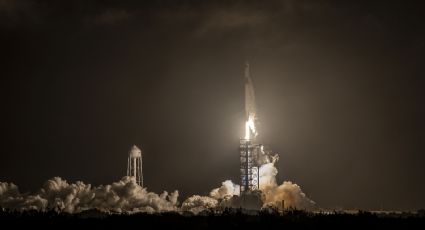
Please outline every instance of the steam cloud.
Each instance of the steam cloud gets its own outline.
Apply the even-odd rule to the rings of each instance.
[[[91,209],[96,209],[107,212],[146,212],[151,213],[165,211],[177,211],[178,191],[168,194],[166,191],[159,195],[151,192],[147,192],[145,188],[138,186],[134,179],[129,177],[124,177],[119,181],[106,186],[93,187],[89,184],[85,184],[81,181],[74,184],[70,184],[66,181],[58,177],[54,177],[46,182],[37,194],[29,195],[21,194],[17,186],[12,183],[6,183],[0,182],[0,207],[16,210],[37,210],[41,211],[54,210],[61,212],[75,213]]]
[[[263,150],[262,152],[256,160],[263,162],[259,170],[260,172],[260,189],[264,196],[263,199],[264,203],[263,207],[282,207],[282,201],[284,201],[284,208],[289,208],[309,210],[315,209],[316,204],[303,193],[300,186],[290,181],[285,181],[279,185],[276,181],[276,176],[278,171],[275,165],[278,159],[278,155],[273,155]],[[222,181],[222,186],[214,189],[210,192],[210,196],[201,196],[195,195],[187,199],[183,202],[182,209],[184,211],[190,211],[197,213],[207,209],[221,207],[231,207],[235,208],[239,207],[239,185],[235,184],[230,180]]]
[[[264,206],[279,206],[283,200],[285,208],[290,208],[303,209],[310,210],[315,208],[315,202],[311,200],[304,194],[299,185],[295,184],[290,181],[285,181],[279,186],[276,181],[276,176],[278,171],[274,165],[275,162],[265,164],[260,167],[260,188],[265,196]]]
[[[195,195],[187,198],[179,208],[178,203],[178,191],[169,194],[165,191],[159,195],[155,193],[149,192],[144,188],[140,187],[132,177],[124,177],[119,181],[111,184],[94,187],[79,181],[75,183],[69,183],[59,177],[54,177],[44,183],[43,187],[36,194],[22,194],[16,185],[12,183],[0,182],[0,207],[9,209],[22,211],[27,210],[37,210],[41,211],[54,210],[59,212],[76,213],[91,209],[95,209],[106,212],[130,213],[135,212],[147,212],[149,213],[171,211],[189,211],[196,214],[204,210],[207,210],[212,208],[239,207],[238,198],[239,200],[240,186],[229,180],[224,181],[220,187],[212,190],[208,196],[203,196]],[[283,199],[285,203],[285,208],[312,209],[315,207],[315,203],[306,196],[298,185],[287,180],[278,186],[276,179],[277,171],[275,164],[278,158],[277,155],[268,154],[263,152],[261,158],[264,163],[260,168],[260,188],[263,194],[264,206],[280,206]]]
[[[214,189],[210,192],[210,197],[214,198],[215,199],[223,199],[230,196],[231,198],[234,194],[235,195],[239,196],[240,190],[240,186],[236,184],[234,184],[231,180],[227,180],[223,182],[222,181],[222,186],[218,188]]]
[[[120,181],[107,185],[93,187],[80,181],[71,184],[59,177],[54,177],[46,182],[36,194],[21,194],[16,184],[0,182],[0,207],[15,210],[37,210],[41,211],[54,210],[59,212],[76,213],[91,209],[95,209],[106,212],[130,213],[135,212],[146,212],[151,213],[169,211],[188,211],[197,214],[202,211],[214,208],[223,208],[227,207],[240,208],[240,185],[234,183],[230,180],[223,181],[220,187],[212,190],[208,196],[193,195],[185,200],[179,208],[178,203],[178,191],[169,194],[165,191],[160,195],[150,192],[137,184],[133,177],[123,177]],[[254,159],[259,166],[260,188],[264,207],[273,207],[282,208],[282,202],[285,208],[291,208],[311,210],[315,208],[315,203],[306,196],[298,185],[286,180],[280,185],[276,182],[277,169],[274,164],[278,161],[278,155],[265,150],[262,146],[255,154]]]
[[[207,196],[203,196],[195,195],[190,197],[183,202],[181,207],[182,211],[188,211],[192,212],[196,214],[207,209],[213,208],[217,207],[218,203],[218,200]]]

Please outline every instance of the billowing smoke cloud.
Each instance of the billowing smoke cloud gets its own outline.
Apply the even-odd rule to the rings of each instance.
[[[137,212],[146,212],[151,213],[169,211],[189,211],[197,214],[202,211],[214,208],[218,208],[231,207],[235,208],[240,207],[240,186],[229,180],[224,181],[220,187],[212,190],[208,196],[204,196],[194,195],[185,200],[179,208],[178,205],[178,190],[171,193],[164,192],[160,195],[150,192],[138,185],[132,177],[124,177],[119,181],[111,184],[94,187],[79,181],[75,183],[69,183],[59,177],[54,177],[44,183],[43,187],[36,194],[22,194],[16,185],[11,183],[0,182],[0,207],[18,211],[31,210],[37,210],[41,211],[54,210],[59,212],[76,213],[92,209],[108,212],[128,213]],[[263,194],[263,198],[264,206],[272,206],[281,207],[283,200],[285,208],[310,209],[314,208],[315,203],[306,196],[298,185],[287,180],[278,186],[276,180],[277,170],[274,164],[278,157],[274,157],[270,163],[263,164],[260,168],[260,189]]]
[[[150,212],[148,213],[167,211],[174,211],[178,210],[177,205],[178,191],[168,194],[166,191],[159,195],[151,192],[147,192],[146,188],[139,187],[133,178],[127,177],[122,178],[121,180],[110,185],[102,185],[97,187],[93,187],[89,184],[85,184],[82,182],[70,183],[58,177],[54,177],[46,182],[37,194],[29,195],[20,194],[18,187],[11,183],[4,183],[0,182],[0,207],[16,210],[38,210],[42,211],[49,210],[54,210],[61,212],[75,213],[91,209],[96,209],[107,212]]]
[[[311,200],[304,194],[299,186],[289,181],[285,181],[279,186],[276,181],[276,176],[278,171],[274,165],[275,162],[265,164],[260,167],[260,188],[265,196],[264,204],[274,206],[281,207],[283,200],[284,204],[284,208],[288,208],[305,209],[309,210],[315,208],[315,202]]]
[[[217,199],[206,196],[204,196],[194,195],[185,200],[182,204],[181,209],[183,211],[189,211],[194,213],[197,214],[202,211],[213,208],[216,208],[218,204],[218,200]]]
[[[8,183],[0,182],[0,202],[1,206],[6,208],[15,207],[20,203],[21,203],[23,199],[20,195],[18,187],[14,184],[12,183]]]
[[[234,184],[231,180],[227,180],[223,182],[222,181],[222,186],[218,188],[214,189],[210,192],[210,197],[211,197],[218,200],[219,199],[223,199],[227,197],[232,197],[235,195],[239,196],[240,190],[240,186],[236,184]]]

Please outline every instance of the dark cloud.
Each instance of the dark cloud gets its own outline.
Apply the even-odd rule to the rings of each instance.
[[[132,15],[125,10],[107,10],[98,15],[93,19],[93,23],[95,24],[102,25],[116,25],[123,22],[127,21],[130,17]]]
[[[21,23],[25,24],[31,21],[38,21],[37,12],[34,12],[34,3],[30,1],[22,0],[23,1],[15,0],[0,0],[0,27],[6,27],[15,26]]]

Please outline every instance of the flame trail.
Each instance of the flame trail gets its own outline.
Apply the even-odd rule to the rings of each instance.
[[[249,116],[248,120],[245,123],[245,139],[249,140],[250,138],[251,140],[251,135],[252,133],[252,138],[255,138],[258,134],[255,125],[254,117],[256,116]]]
[[[257,118],[256,114],[256,110],[255,95],[254,90],[252,82],[250,75],[250,66],[248,62],[247,62],[245,66],[245,114],[246,118],[245,129],[245,139],[249,139],[254,138],[258,135],[256,128],[256,123],[255,125]]]

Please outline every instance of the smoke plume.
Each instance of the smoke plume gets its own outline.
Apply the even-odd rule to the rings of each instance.
[[[227,197],[231,197],[234,195],[235,195],[239,196],[240,190],[240,186],[236,184],[235,184],[230,180],[225,180],[227,181],[222,182],[222,186],[218,188],[214,189],[210,192],[210,197],[211,197],[218,200],[219,199],[223,199]]]
[[[89,184],[84,184],[83,182],[69,183],[59,177],[54,177],[46,182],[40,190],[35,194],[29,195],[21,194],[17,186],[12,183],[6,183],[0,182],[0,206],[8,209],[21,211],[28,210],[37,210],[41,211],[54,210],[59,212],[76,213],[87,210],[96,209],[107,212],[147,212],[149,213],[167,211],[174,211],[178,210],[177,205],[178,191],[168,194],[166,191],[159,195],[148,191],[138,185],[133,178],[127,177],[123,177],[120,181],[107,185],[102,185],[97,187],[93,187]]]
[[[189,211],[195,213],[193,214],[197,214],[202,211],[213,208],[217,208],[216,207],[218,203],[217,199],[211,197],[195,195],[188,198],[182,203],[181,210],[184,211]]]
[[[260,165],[259,171],[260,177],[260,188],[262,195],[263,203],[263,207],[289,208],[298,209],[311,210],[315,208],[315,202],[308,198],[302,190],[300,186],[289,181],[285,181],[280,185],[276,182],[276,178],[278,171],[275,165],[279,158],[277,154],[273,154],[262,147],[256,154],[255,160],[258,165]],[[230,180],[227,180],[222,183],[221,187],[213,189],[208,196],[201,196],[195,195],[187,199],[183,202],[182,209],[184,211],[190,211],[197,213],[212,208],[223,208],[227,207],[238,208],[240,207],[240,185],[234,183]]]
[[[290,181],[285,181],[279,186],[276,181],[276,176],[278,172],[275,166],[275,162],[271,162],[263,165],[260,168],[260,189],[265,196],[264,205],[272,206],[276,206],[278,207],[282,205],[282,200],[284,203],[284,208],[288,208],[305,209],[310,210],[315,208],[315,202],[309,199],[297,184],[295,184]]]
[[[203,196],[195,195],[188,198],[182,203],[181,207],[178,206],[178,191],[169,194],[165,191],[159,195],[155,193],[149,192],[145,188],[141,187],[135,182],[134,178],[128,177],[123,177],[120,181],[107,185],[102,185],[97,187],[93,187],[80,181],[73,183],[69,183],[59,177],[55,177],[45,182],[38,192],[34,194],[22,194],[19,190],[18,186],[12,183],[0,182],[0,207],[18,211],[33,210],[43,211],[52,210],[59,212],[76,213],[91,209],[95,209],[106,212],[128,213],[139,212],[147,212],[149,213],[171,211],[188,211],[197,214],[202,211],[214,208],[220,208],[229,207],[238,208],[240,204],[239,200],[240,186],[229,180],[224,181],[220,187],[212,190],[208,196]],[[278,171],[275,166],[278,157],[272,156],[271,162],[263,164],[260,168],[260,189],[263,195],[264,206],[272,206],[281,207],[284,200],[284,208],[311,209],[315,208],[315,203],[306,196],[298,185],[286,180],[280,186],[276,181],[276,176]]]

